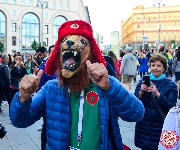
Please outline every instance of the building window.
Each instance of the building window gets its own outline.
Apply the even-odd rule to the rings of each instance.
[[[25,1],[23,0],[21,0],[21,5],[24,5],[25,3]]]
[[[55,7],[56,5],[55,4],[55,0],[52,0],[52,9],[53,9],[57,8]]]
[[[16,46],[16,37],[14,36],[12,36],[12,46]]]
[[[164,20],[167,20],[167,18],[164,14]]]
[[[60,25],[64,23],[64,22],[68,20],[64,17],[62,16],[58,16],[54,19],[53,24],[53,43],[55,43],[58,37],[58,32],[57,32]]]
[[[14,16],[16,16],[16,10],[12,10],[13,17]]]
[[[66,0],[66,10],[69,10],[69,0]]]
[[[63,4],[62,0],[59,0],[59,10],[62,10],[63,8]]]
[[[45,38],[45,45],[48,46],[48,38]]]
[[[0,10],[0,38],[1,44],[2,42],[4,46],[4,50],[6,50],[6,41],[5,43],[6,39],[6,19],[4,13],[3,14]]]
[[[27,50],[29,48],[31,48],[31,46],[34,40],[39,43],[40,35],[40,28],[39,30],[40,23],[38,18],[35,14],[31,13],[27,13],[26,16],[25,14],[22,20],[22,49]]]
[[[29,0],[29,6],[32,6],[33,4],[32,0]]]
[[[45,34],[48,34],[48,25],[45,25],[45,32],[44,30]]]
[[[12,4],[16,4],[16,0],[12,0]]]
[[[16,23],[12,23],[12,32],[16,32]]]

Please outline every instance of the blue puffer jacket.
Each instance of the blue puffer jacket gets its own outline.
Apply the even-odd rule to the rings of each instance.
[[[47,124],[46,128],[47,134],[47,139],[46,150],[67,150],[70,133],[70,100],[68,95],[57,83],[57,79],[52,81],[48,81],[38,92],[35,96],[25,103],[21,103],[18,99],[19,93],[15,95],[11,105],[10,114],[10,118],[14,126],[19,128],[23,128],[27,127],[31,125],[42,117],[46,112],[46,120]],[[99,100],[100,123],[101,135],[100,150],[111,150],[111,143],[108,135],[108,124],[109,114],[111,119],[112,125],[113,133],[118,150],[123,150],[122,141],[119,128],[118,122],[117,120],[120,116],[123,120],[131,122],[139,121],[143,117],[144,113],[144,107],[141,101],[132,94],[127,91],[116,78],[110,77],[110,87],[106,92],[97,87],[99,97],[100,101]]]
[[[157,106],[153,100],[152,97],[152,93],[146,94],[148,93],[144,93],[141,99],[144,105],[145,109],[145,113],[143,119],[136,123],[135,132],[135,145],[140,148],[147,150],[157,150],[163,125],[163,120],[158,110]],[[158,90],[160,94],[160,98],[155,98],[159,106],[164,112],[166,115],[170,109],[171,108],[176,105],[177,99],[177,93],[178,95],[177,87],[176,83],[171,80],[167,78],[163,78],[165,79],[157,80],[151,80]],[[143,81],[140,81],[137,86],[135,91],[135,95],[138,97],[138,93],[139,93],[142,82]]]

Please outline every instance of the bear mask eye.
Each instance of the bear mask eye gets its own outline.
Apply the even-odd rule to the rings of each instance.
[[[82,44],[87,45],[87,43],[85,39],[82,39],[80,40]]]

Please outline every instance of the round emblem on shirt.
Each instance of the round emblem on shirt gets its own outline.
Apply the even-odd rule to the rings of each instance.
[[[98,94],[96,93],[97,92],[91,91],[87,94],[86,99],[88,103],[89,103],[93,106],[98,102],[99,98]]]
[[[179,137],[178,135],[177,137],[176,131],[168,131],[166,130],[161,133],[160,143],[166,148],[172,148],[178,143]]]

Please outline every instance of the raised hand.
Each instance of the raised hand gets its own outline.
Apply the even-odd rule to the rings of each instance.
[[[101,63],[92,63],[88,60],[86,61],[87,69],[88,74],[92,81],[94,83],[102,89],[105,90],[109,89],[110,85],[109,83],[108,72],[105,66]]]
[[[155,96],[159,97],[160,95],[160,94],[155,85],[151,82],[149,83],[151,84],[148,88],[148,92],[152,92]]]
[[[28,100],[34,92],[36,92],[39,87],[39,79],[33,74],[29,74],[31,75],[25,75],[22,79],[19,84],[19,88],[20,92],[19,99],[21,102],[24,102]]]
[[[143,94],[145,91],[148,91],[148,87],[145,83],[144,85],[145,81],[142,81],[141,88],[140,89]]]

